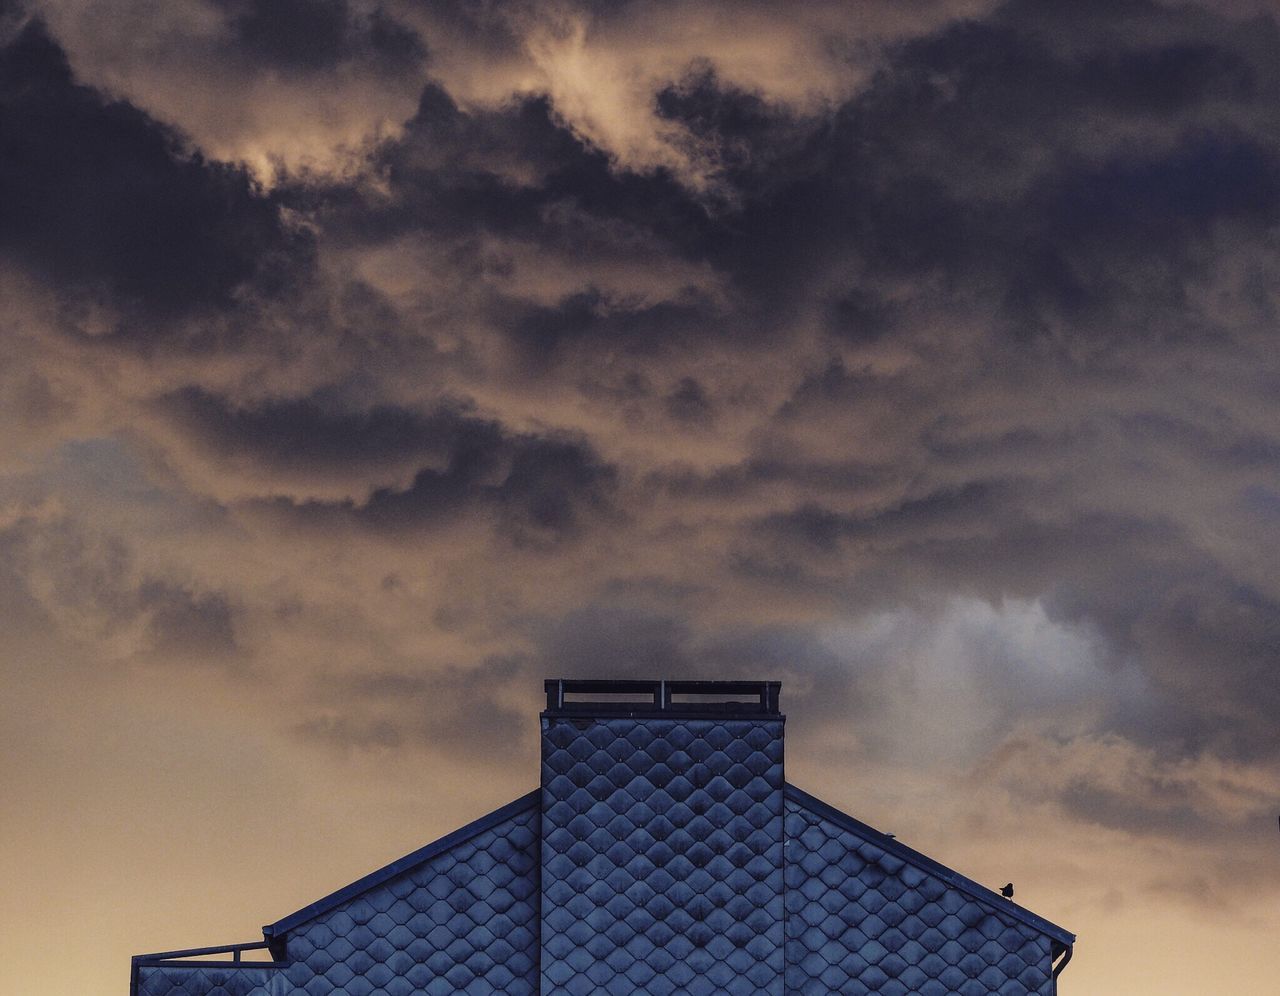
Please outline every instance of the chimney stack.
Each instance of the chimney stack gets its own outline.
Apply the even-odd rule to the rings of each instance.
[[[782,994],[784,960],[783,907],[783,728],[778,682],[676,681],[591,681],[547,680],[547,708],[542,714],[541,993],[571,996],[600,993]]]

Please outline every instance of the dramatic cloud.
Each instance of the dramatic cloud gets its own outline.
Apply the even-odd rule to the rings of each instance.
[[[1069,979],[1086,992],[1256,990],[1269,975],[1262,922],[1280,890],[1274,867],[1280,688],[1280,372],[1280,25],[1267,4],[981,2],[757,4],[184,0],[48,0],[0,12],[0,602],[20,813],[81,809],[108,827],[93,873],[114,907],[145,892],[155,925],[187,924],[178,837],[239,926],[317,893],[307,871],[349,856],[351,876],[527,789],[536,776],[536,709],[543,676],[781,677],[789,717],[789,776],[979,877],[1016,878],[1030,905],[1082,934]],[[111,968],[139,944],[179,947],[211,931],[114,934]],[[284,827],[299,850],[260,875],[240,863]],[[78,844],[29,824],[19,845],[50,866]],[[102,967],[84,962],[44,988],[92,990]],[[1173,955],[1136,966],[1156,924]],[[214,808],[226,840],[192,829]],[[260,893],[227,893],[240,870]]]
[[[231,49],[240,48],[274,66],[301,71],[331,70],[346,60],[361,60],[384,72],[402,72],[416,68],[426,55],[421,40],[411,29],[393,18],[380,6],[359,14],[344,0],[287,0],[270,3],[254,0],[243,2],[233,0],[222,5],[227,11],[232,40]]]
[[[110,294],[123,305],[136,305],[167,316],[205,306],[231,305],[234,292],[252,279],[267,277],[273,253],[306,251],[286,230],[276,207],[260,195],[245,171],[232,165],[208,162],[197,152],[184,149],[178,135],[131,104],[112,100],[74,81],[64,55],[38,22],[30,22],[0,52],[0,75],[4,89],[0,102],[0,127],[5,135],[0,180],[4,206],[0,224],[0,247],[11,262],[30,267],[71,293]]]

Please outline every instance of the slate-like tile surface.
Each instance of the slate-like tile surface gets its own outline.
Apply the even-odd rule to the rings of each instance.
[[[650,996],[782,994],[783,954],[783,819],[782,724],[780,720],[690,719],[548,719],[543,720],[542,993],[560,996],[645,993]]]
[[[308,996],[342,993],[347,996],[394,996],[459,994],[529,996],[538,992],[538,810],[535,806],[370,890],[292,931],[287,939],[288,981]]]
[[[281,996],[292,991],[281,971],[273,969],[166,965],[166,966],[139,966],[139,996]]]
[[[283,969],[165,964],[139,968],[139,996],[495,996],[676,996],[837,996],[1050,996],[1053,946],[1069,944],[1072,936],[783,782],[782,718],[623,717],[544,717],[541,790],[271,926],[286,947]]]
[[[807,996],[909,996],[1051,996],[1051,939],[990,904],[977,901],[929,872],[885,851],[874,842],[788,799],[786,803],[786,993]]]

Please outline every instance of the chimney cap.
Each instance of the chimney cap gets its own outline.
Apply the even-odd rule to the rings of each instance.
[[[546,679],[547,706],[544,716],[604,716],[613,717],[690,715],[733,716],[780,716],[779,700],[781,681],[577,679]]]

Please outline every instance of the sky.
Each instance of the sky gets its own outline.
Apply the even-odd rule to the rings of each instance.
[[[781,679],[791,782],[991,887],[1014,881],[1019,902],[1080,936],[1061,991],[1096,996],[1273,992],[1280,893],[1280,9],[1267,2],[888,0],[805,3],[547,0],[0,0],[0,882],[0,964],[13,992],[122,993],[132,953],[256,939],[264,925],[535,787],[541,680],[547,676]]]

